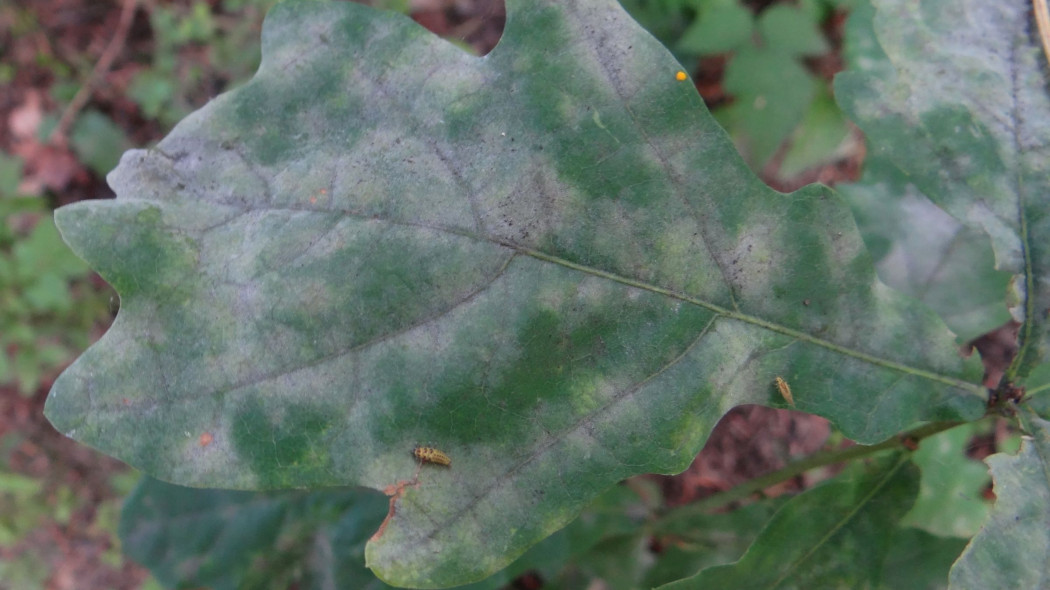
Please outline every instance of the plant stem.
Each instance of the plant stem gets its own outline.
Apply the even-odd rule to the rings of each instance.
[[[887,450],[899,448],[907,448],[907,444],[916,443],[925,438],[953,428],[965,423],[952,421],[928,423],[897,435],[878,444],[866,446],[856,445],[842,449],[820,452],[790,464],[781,469],[748,481],[733,488],[713,495],[685,506],[669,511],[650,523],[650,530],[656,532],[660,530],[665,522],[704,513],[732,502],[742,500],[764,489],[813,469],[856,459]]]
[[[65,146],[69,132],[78,114],[91,98],[94,88],[109,71],[114,61],[123,49],[134,18],[135,11],[137,6],[137,0],[124,0],[118,23],[107,45],[88,78],[82,85],[63,112],[58,123],[52,132],[49,141],[54,144]]]

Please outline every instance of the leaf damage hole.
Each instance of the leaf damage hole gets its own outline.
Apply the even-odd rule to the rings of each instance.
[[[388,513],[379,527],[369,540],[375,541],[381,538],[388,524],[396,514],[396,502],[408,488],[416,487],[420,484],[418,480],[419,472],[418,467],[415,476],[410,480],[400,480],[395,484],[387,486],[383,491],[384,494],[390,497]]]
[[[420,8],[412,11],[411,16],[416,22],[439,36],[458,40],[469,46],[479,57],[488,54],[496,45],[502,36],[506,19],[505,4],[503,0],[467,0],[454,2],[436,2],[433,7]]]

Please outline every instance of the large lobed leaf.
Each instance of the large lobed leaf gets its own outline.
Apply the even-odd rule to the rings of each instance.
[[[1050,554],[1050,422],[1034,417],[1025,420],[1027,433],[1018,455],[998,454],[986,458],[994,481],[996,502],[983,528],[972,540],[952,569],[950,576],[950,589],[1014,588],[1021,589],[1050,587],[1050,569],[1046,568]]]
[[[853,70],[836,77],[836,95],[843,108],[867,134],[875,154],[892,159],[925,195],[961,221],[990,235],[999,269],[1015,273],[1014,285],[1020,296],[1017,318],[1024,320],[1020,351],[1013,373],[1022,377],[1048,356],[1047,312],[1050,306],[1050,216],[1046,215],[1050,185],[1050,95],[1047,91],[1046,60],[1034,32],[1030,2],[1023,0],[873,0],[875,42],[865,59],[853,60]]]
[[[994,255],[986,234],[961,223],[929,200],[895,167],[878,157],[869,157],[865,162],[865,173],[861,182],[837,187],[838,192],[849,202],[868,249],[875,260],[878,275],[887,285],[918,298],[935,310],[962,342],[969,342],[1011,320],[1004,298],[1012,274],[994,270]]]
[[[973,418],[983,410],[977,363],[958,359],[948,330],[927,308],[878,284],[847,208],[824,188],[812,187],[787,196],[770,191],[748,171],[689,83],[677,81],[675,60],[610,0],[509,2],[504,40],[484,59],[468,55],[405,19],[351,4],[285,3],[273,10],[263,30],[263,63],[253,80],[188,117],[153,150],[128,152],[110,178],[117,200],[76,204],[56,212],[62,234],[121,294],[121,311],[112,329],[57,380],[45,410],[58,429],[163,479],[189,485],[250,489],[361,484],[395,494],[389,518],[365,550],[369,565],[390,584],[431,587],[480,580],[571,520],[586,502],[614,482],[637,472],[677,472],[688,465],[720,415],[738,403],[783,403],[771,382],[778,374],[792,383],[798,408],[829,417],[851,438],[873,443],[919,420]],[[451,456],[452,466],[417,465],[410,452],[416,443],[431,443]]]
[[[130,495],[121,514],[120,539],[127,554],[146,567],[167,587],[186,588],[204,586],[213,590],[278,587],[372,589],[389,588],[364,567],[364,545],[382,520],[388,500],[359,488],[331,488],[307,492],[290,490],[259,492],[196,489],[168,484],[146,476]],[[624,486],[615,486],[594,501],[572,524],[536,545],[507,568],[481,582],[461,587],[465,590],[492,590],[506,586],[525,571],[540,572],[547,580],[555,577],[570,560],[595,549],[604,538],[627,534],[643,536],[636,520],[638,496]],[[737,522],[753,509],[715,517],[716,523]],[[719,541],[735,538],[731,534],[721,533]]]
[[[241,588],[328,588],[381,589],[390,587],[378,581],[363,565],[364,545],[372,531],[380,524],[386,502],[380,495],[360,489],[332,489],[309,492],[299,491],[255,492],[195,489],[172,485],[144,476],[125,504],[119,529],[122,545],[129,556],[149,568],[166,587],[191,588],[205,586],[213,590],[235,590]]]

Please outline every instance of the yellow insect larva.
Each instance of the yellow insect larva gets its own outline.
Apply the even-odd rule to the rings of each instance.
[[[773,380],[778,390],[781,395],[791,407],[795,407],[791,390],[787,382],[782,377],[778,376]]]
[[[431,463],[444,466],[451,466],[451,460],[449,456],[441,451],[430,447],[416,446],[412,452],[414,457],[423,463]]]

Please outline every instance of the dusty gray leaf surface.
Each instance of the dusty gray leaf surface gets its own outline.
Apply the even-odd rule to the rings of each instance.
[[[444,587],[484,578],[572,519],[591,498],[629,474],[684,470],[722,413],[740,403],[784,404],[772,382],[777,375],[790,380],[798,408],[829,417],[853,439],[874,443],[919,420],[973,418],[983,410],[977,363],[958,359],[949,330],[929,309],[878,284],[847,207],[817,186],[787,196],[769,190],[747,169],[688,81],[677,80],[677,62],[610,0],[509,2],[506,32],[499,46],[484,59],[468,55],[406,19],[346,3],[283,3],[264,25],[262,68],[249,84],[217,98],[182,122],[153,150],[128,152],[109,180],[119,197],[62,208],[56,217],[64,236],[121,294],[121,311],[111,331],[58,379],[46,413],[58,429],[161,478],[189,485],[248,489],[365,485],[393,495],[390,515],[365,551],[369,566],[392,585]],[[411,450],[426,443],[450,456],[451,466],[416,463]]]
[[[1037,37],[1030,3],[1022,0],[991,2],[980,0],[872,0],[876,10],[869,44],[856,48],[851,70],[836,77],[836,98],[866,134],[873,153],[891,159],[925,195],[962,222],[990,235],[999,270],[1013,272],[1017,320],[1025,320],[1015,373],[1022,377],[1048,356],[1047,311],[1050,307],[1050,217],[1046,213],[1050,197],[1050,95],[1047,91],[1047,63]]]

